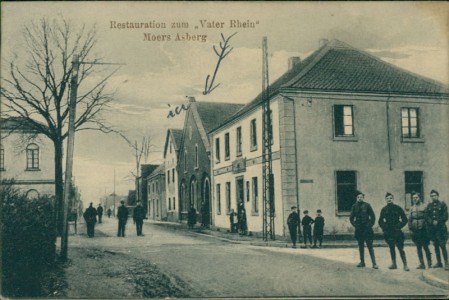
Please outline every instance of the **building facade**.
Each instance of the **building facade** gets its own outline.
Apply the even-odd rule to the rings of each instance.
[[[446,150],[449,146],[448,105],[448,88],[440,83],[395,67],[366,52],[356,49],[340,41],[335,40],[326,43],[303,61],[295,59],[289,71],[270,85],[270,99],[273,109],[273,154],[279,149],[279,155],[273,155],[273,171],[275,179],[276,221],[275,230],[277,235],[287,234],[286,220],[290,206],[298,205],[301,211],[308,210],[313,218],[317,209],[322,209],[326,221],[325,232],[329,234],[340,233],[351,233],[353,230],[348,218],[352,205],[355,201],[355,190],[361,190],[377,215],[385,204],[384,195],[388,192],[395,194],[395,202],[406,210],[410,207],[411,192],[421,192],[425,200],[431,189],[438,189],[443,196],[449,194],[449,158]],[[220,210],[220,205],[234,205],[239,197],[251,204],[252,197],[253,160],[258,150],[251,152],[251,122],[260,123],[262,99],[260,95],[213,132],[210,139],[220,147],[227,147],[225,139],[229,139],[231,153],[228,160],[224,159],[225,151],[214,149],[214,197],[216,226],[229,227],[223,214],[228,210]],[[250,143],[242,148],[241,161],[246,163],[246,169],[237,169],[232,166],[238,163],[238,157],[231,152],[237,153],[238,146],[231,144],[238,140],[238,127]],[[261,231],[260,223],[253,219],[255,227],[251,226],[250,218],[247,225],[255,231]],[[235,193],[243,183],[244,193]]]
[[[198,219],[207,226],[211,224],[212,219],[211,208],[211,174],[211,146],[207,135],[210,130],[228,118],[243,106],[239,104],[235,104],[211,102],[196,102],[195,98],[191,97],[189,101],[189,107],[187,111],[184,123],[183,131],[178,163],[178,175],[179,203],[178,207],[179,211],[179,219],[184,222],[187,218],[187,212],[191,205],[198,211]]]
[[[55,192],[54,165],[54,149],[52,141],[42,134],[37,134],[27,127],[24,122],[16,119],[11,118],[9,119],[1,119],[0,124],[1,135],[0,144],[0,175],[1,179],[13,179],[16,187],[30,198],[34,198],[45,195],[54,196]]]
[[[165,180],[165,165],[164,163],[160,165],[148,176],[146,181],[147,183],[148,206],[147,210],[148,214],[148,218],[152,220],[165,221],[167,220],[167,210],[165,198],[166,191]]]
[[[182,129],[175,129],[169,128],[167,132],[164,150],[164,155],[166,178],[166,196],[167,218],[168,221],[179,221],[179,212],[178,197],[179,193],[178,188],[178,165],[179,148],[182,141]]]

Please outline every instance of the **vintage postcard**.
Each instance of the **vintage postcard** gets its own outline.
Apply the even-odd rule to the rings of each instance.
[[[338,297],[383,298],[448,298],[447,230],[449,190],[449,76],[448,33],[449,5],[444,2],[147,2],[143,1],[53,2],[6,2],[1,2],[1,121],[0,176],[2,268],[2,296],[6,298],[111,299],[155,298],[334,298]]]

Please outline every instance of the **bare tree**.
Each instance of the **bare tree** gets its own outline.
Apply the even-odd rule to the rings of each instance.
[[[43,134],[51,140],[54,146],[55,174],[55,192],[56,220],[61,227],[61,213],[63,197],[63,142],[67,138],[68,118],[69,110],[68,105],[71,86],[70,81],[72,73],[72,60],[74,55],[78,55],[80,61],[101,62],[101,59],[92,59],[92,53],[97,41],[95,28],[77,27],[70,22],[62,19],[50,20],[43,18],[37,22],[24,26],[23,35],[26,48],[26,54],[18,59],[17,55],[8,62],[8,70],[6,76],[2,76],[2,82],[1,93],[3,110],[1,114],[5,117],[14,117],[18,121],[22,120],[26,126],[39,134]],[[82,64],[79,71],[78,78],[77,117],[75,124],[76,131],[85,130],[99,130],[107,133],[114,130],[101,118],[100,113],[112,99],[112,94],[106,92],[106,82],[113,73],[99,77],[101,67],[95,64]]]

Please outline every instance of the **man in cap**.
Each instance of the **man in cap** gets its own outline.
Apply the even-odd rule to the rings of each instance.
[[[89,206],[85,211],[83,215],[84,218],[86,223],[88,237],[94,237],[95,224],[97,220],[96,221],[97,211],[93,206],[93,203],[91,202]]]
[[[447,228],[446,223],[448,219],[448,210],[447,206],[444,202],[439,200],[439,193],[435,190],[430,191],[430,196],[432,200],[428,205],[425,212],[425,216],[426,224],[428,235],[434,246],[437,262],[432,268],[442,268],[442,264],[440,250],[441,250],[445,264],[445,270],[449,270],[448,257],[446,246],[447,241],[448,237],[448,232]]]
[[[122,199],[122,201],[120,201],[121,205],[118,209],[117,217],[118,219],[118,231],[117,236],[120,237],[125,237],[125,228],[128,217],[129,211],[128,213],[128,209],[125,205],[125,203]]]
[[[384,237],[389,247],[391,256],[392,264],[388,269],[397,269],[396,259],[396,255],[395,246],[398,248],[403,264],[404,271],[409,271],[407,264],[406,255],[404,249],[404,235],[401,229],[407,224],[408,220],[403,209],[399,206],[393,203],[393,195],[387,191],[385,197],[387,204],[386,206],[382,208],[378,223],[384,233]]]
[[[297,211],[297,207],[296,206],[292,206],[291,208],[291,212],[288,217],[287,222],[291,239],[291,240],[293,244],[292,248],[296,248],[297,235],[298,231],[299,217],[299,215]]]
[[[374,233],[372,227],[375,223],[375,215],[373,210],[369,203],[364,201],[364,194],[358,190],[356,193],[356,203],[352,206],[351,211],[350,218],[350,222],[355,228],[355,237],[358,242],[360,258],[360,262],[356,267],[365,267],[364,252],[364,246],[365,241],[371,258],[372,264],[374,269],[378,269],[376,262],[373,245],[373,239]]]
[[[138,201],[136,207],[134,208],[133,215],[133,219],[136,226],[137,237],[138,236],[143,236],[142,232],[143,222],[143,221],[145,217],[145,210],[143,206],[141,205],[141,201]]]

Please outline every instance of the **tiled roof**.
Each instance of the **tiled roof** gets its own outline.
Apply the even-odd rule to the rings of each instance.
[[[12,131],[16,130],[27,131],[33,131],[34,129],[33,125],[27,119],[16,117],[10,117],[8,118],[0,118],[0,129],[3,130],[8,130]]]
[[[179,150],[179,148],[181,144],[182,137],[183,131],[182,129],[176,129],[170,128],[172,129],[168,129],[172,132],[172,134],[174,141],[175,150]]]
[[[159,165],[153,164],[142,164],[141,167],[141,177],[144,178],[151,174]]]
[[[155,170],[154,168],[154,170],[148,177],[148,178],[161,174],[165,174],[165,163],[160,164]]]
[[[212,102],[196,102],[197,110],[202,122],[205,132],[207,133],[214,128],[220,125],[224,121],[244,106],[243,104],[222,103]]]
[[[326,53],[315,62],[307,72],[301,72],[291,80],[283,84],[281,88],[291,88],[305,90],[317,90],[351,92],[385,93],[414,94],[427,94],[431,95],[448,93],[448,89],[442,84],[436,81],[429,79],[423,77],[401,69],[391,64],[387,63],[372,55],[335,40],[320,50]]]
[[[352,47],[347,44],[337,40],[333,40],[316,51],[304,60],[285,73],[269,86],[270,98],[282,90],[339,92],[393,94],[435,96],[445,95],[449,94],[449,88],[441,83],[407,71],[388,63],[366,52]],[[257,97],[225,121],[222,125],[251,110],[262,103],[262,96],[260,93]]]

